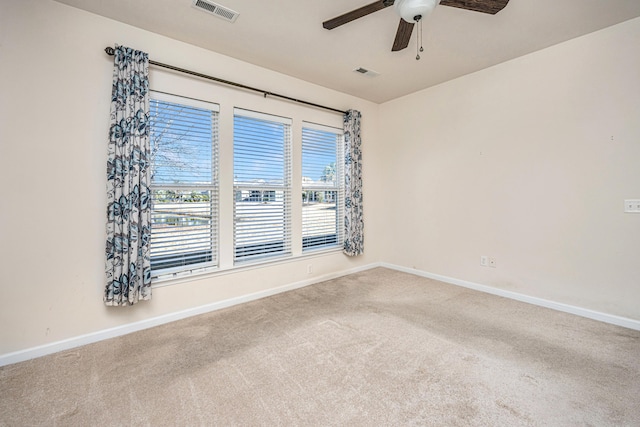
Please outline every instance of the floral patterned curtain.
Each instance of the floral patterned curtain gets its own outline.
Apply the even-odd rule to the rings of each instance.
[[[106,268],[107,282],[104,295],[105,304],[111,306],[131,305],[151,298],[150,257],[149,246],[151,211],[150,212],[149,135],[148,54],[143,52],[116,45],[115,53],[108,148],[107,177],[107,217]]]
[[[363,210],[362,179],[362,161],[360,128],[361,112],[354,110],[348,110],[344,116],[345,160],[345,215],[344,222],[345,226],[344,253],[350,256],[356,256],[363,253],[364,233]]]

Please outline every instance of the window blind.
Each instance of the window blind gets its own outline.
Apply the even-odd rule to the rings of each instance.
[[[334,128],[308,123],[303,123],[302,137],[302,245],[303,251],[340,246],[343,240],[343,212],[344,188],[342,131]]]
[[[217,236],[218,214],[218,184],[217,180],[218,158],[218,106],[214,104],[160,93],[152,92],[150,103],[151,177],[152,202],[151,241],[151,260],[152,276],[184,274],[199,269],[217,266],[218,260]]]
[[[270,257],[291,255],[291,120],[275,116],[239,109],[234,109],[234,258],[236,262],[253,260]]]

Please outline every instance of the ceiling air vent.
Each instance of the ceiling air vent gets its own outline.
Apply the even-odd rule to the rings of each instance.
[[[372,70],[365,69],[365,68],[360,67],[353,70],[355,72],[364,75],[368,77],[376,77],[380,75],[379,73]]]
[[[218,4],[210,1],[200,0],[193,0],[192,6],[195,8],[211,14],[227,21],[231,22],[235,22],[235,21],[239,15],[239,13]]]

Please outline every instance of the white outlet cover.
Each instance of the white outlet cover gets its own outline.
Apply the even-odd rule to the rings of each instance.
[[[623,202],[625,202],[625,207],[624,212],[629,213],[640,213],[640,199],[627,199]]]

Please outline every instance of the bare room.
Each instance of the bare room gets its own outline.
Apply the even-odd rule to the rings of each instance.
[[[0,425],[438,425],[465,426],[492,425],[640,425],[640,87],[640,2],[636,0],[323,0],[0,0],[0,172],[6,185],[0,219]]]

